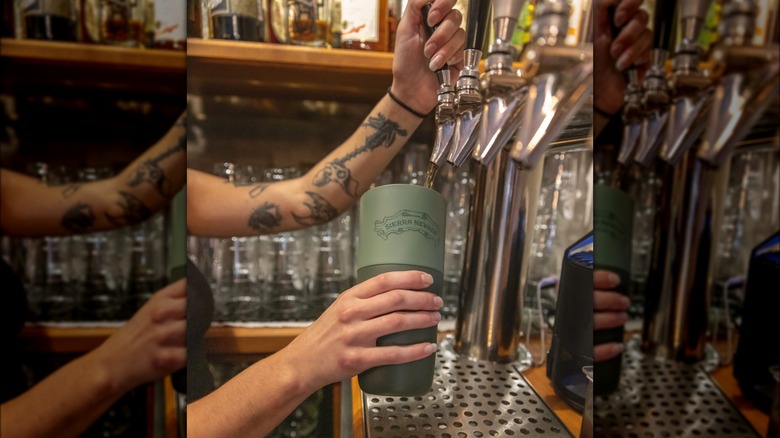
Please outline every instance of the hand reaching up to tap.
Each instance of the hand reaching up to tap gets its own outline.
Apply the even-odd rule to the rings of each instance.
[[[594,330],[610,329],[622,326],[628,319],[627,310],[630,304],[629,298],[620,293],[611,291],[621,282],[619,276],[609,271],[597,270],[594,273]],[[594,361],[598,362],[610,359],[622,353],[624,344],[613,342],[594,346]]]
[[[623,96],[626,86],[624,72],[630,65],[636,65],[642,70],[648,64],[652,40],[652,33],[648,26],[649,14],[640,8],[643,0],[597,0],[594,23],[594,89],[599,91],[594,96],[594,107],[598,113],[609,115],[616,114],[623,106]],[[619,29],[618,33],[613,35],[613,29]],[[610,13],[614,8],[614,15]]]

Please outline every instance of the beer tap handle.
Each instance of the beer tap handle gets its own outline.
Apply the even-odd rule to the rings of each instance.
[[[654,8],[653,27],[653,43],[652,48],[657,49],[668,50],[670,47],[671,34],[674,27],[674,18],[676,10],[676,0],[657,0]],[[693,0],[684,0],[688,2]]]
[[[422,6],[422,11],[423,24],[426,36],[425,39],[426,42],[432,35],[438,26],[438,23],[432,26],[428,24],[428,15],[430,10],[433,4],[429,2]],[[440,72],[449,71],[449,67],[446,62],[442,67],[436,70],[437,76],[439,80],[440,85],[445,85],[443,76]],[[446,85],[449,85],[449,78],[447,78]]]
[[[468,5],[466,37],[466,42],[465,49],[479,50],[483,47],[487,24],[488,13],[490,4],[490,0],[469,0]]]

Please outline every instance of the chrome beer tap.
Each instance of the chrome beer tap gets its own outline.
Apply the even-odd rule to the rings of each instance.
[[[489,53],[486,59],[486,70],[481,80],[481,85],[484,101],[478,135],[478,140],[473,150],[472,159],[481,164],[489,164],[500,149],[504,147],[519,126],[527,92],[527,80],[512,65],[512,60],[516,57],[515,48],[510,43],[511,37],[517,23],[517,17],[526,0],[493,0],[493,20],[495,31],[495,41],[490,46]]]
[[[435,120],[436,130],[433,148],[425,177],[425,187],[432,188],[439,168],[444,164],[455,127],[455,93],[451,83],[451,77],[449,65],[445,63],[436,73],[439,84],[437,92],[437,104],[435,112]],[[429,26],[427,20],[432,3],[428,3],[422,7],[423,20],[427,38],[431,36],[437,26]]]
[[[482,107],[482,97],[479,87],[479,73],[477,67],[482,56],[481,48],[483,44],[487,25],[488,11],[490,0],[470,0],[468,5],[466,42],[464,54],[464,67],[461,71],[456,86],[456,94],[455,98],[456,116],[455,127],[447,157],[447,162],[459,168],[470,154],[477,140],[477,127],[481,119]]]
[[[458,353],[478,360],[514,362],[521,371],[531,365],[530,353],[520,342],[519,336],[527,278],[531,240],[529,236],[533,229],[543,166],[538,165],[551,141],[556,139],[568,118],[582,102],[588,90],[586,73],[571,97],[552,93],[559,101],[553,104],[552,117],[546,107],[544,114],[548,124],[536,124],[529,128],[522,124],[516,136],[520,137],[525,129],[534,129],[534,150],[520,161],[510,155],[512,143],[511,132],[500,134],[506,138],[502,144],[493,134],[486,137],[487,142],[476,147],[472,157],[475,161],[475,186],[472,199],[454,347]],[[568,30],[569,9],[566,0],[540,0],[536,6],[537,15],[532,25],[534,45],[543,47],[526,56],[529,68],[528,80],[538,72],[549,72],[555,69],[569,71],[577,61],[590,63],[590,49],[584,44],[574,48],[564,46],[562,42]],[[495,74],[486,76],[491,89],[505,79],[512,86],[525,87],[525,79],[518,81],[516,75]],[[527,102],[515,102],[527,112],[528,104],[537,96],[529,94]],[[555,90],[564,88],[558,81]],[[591,65],[578,70],[590,71]],[[588,17],[591,11],[585,11],[583,15]],[[503,130],[507,125],[497,125]],[[545,135],[545,130],[550,130],[549,136]]]
[[[663,139],[663,134],[667,123],[670,98],[669,90],[667,85],[665,64],[668,56],[668,50],[672,27],[672,19],[676,4],[676,0],[658,0],[654,11],[653,46],[651,53],[651,65],[646,73],[643,85],[644,91],[642,102],[645,114],[643,118],[639,144],[636,149],[634,158],[636,162],[645,167],[649,166],[656,158]]]
[[[699,67],[701,50],[697,40],[711,0],[679,1],[680,20],[682,35],[681,42],[677,45],[672,63],[672,73],[670,81],[670,87],[673,98],[670,106],[665,140],[660,152],[661,159],[673,165],[679,162],[682,156],[700,136],[704,128],[712,94],[712,79],[704,74]]]
[[[751,46],[756,9],[753,1],[731,0],[723,5],[718,45],[712,51],[709,64],[716,81],[712,94],[701,143],[686,153],[685,146],[696,139],[675,140],[661,158],[673,164],[669,195],[667,220],[662,226],[667,236],[653,262],[659,298],[656,306],[647,313],[645,347],[657,356],[689,362],[705,361],[704,366],[717,365],[717,357],[706,357],[704,347],[709,297],[713,274],[710,269],[713,242],[717,241],[719,219],[716,201],[722,196],[728,159],[778,95],[778,50],[775,42],[765,47]],[[679,135],[693,135],[676,129]]]
[[[510,153],[512,159],[521,163],[526,167],[532,167],[536,165],[552,142],[558,139],[570,120],[577,112],[591,94],[593,66],[592,59],[592,43],[583,38],[584,32],[580,33],[580,42],[574,46],[564,45],[569,26],[569,6],[566,0],[548,0],[538,2],[532,27],[533,43],[525,52],[521,62],[524,66],[524,74],[529,77],[530,84],[520,129]]]

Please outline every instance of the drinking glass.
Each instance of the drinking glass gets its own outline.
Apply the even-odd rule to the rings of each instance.
[[[142,223],[130,227],[129,232],[132,244],[130,252],[130,269],[127,298],[128,304],[123,311],[125,317],[129,317],[147,301],[156,291],[165,286],[167,269],[166,264],[167,259],[166,254],[165,214],[160,212]]]
[[[284,232],[271,235],[260,236],[259,241],[260,263],[260,276],[262,281],[265,300],[264,307],[265,315],[274,320],[293,320],[307,318],[309,301],[308,290],[308,274],[306,268],[306,243],[309,230],[301,230],[292,232]],[[292,167],[267,169],[265,173],[265,181],[274,182],[294,178],[300,176],[300,171]]]
[[[353,282],[352,241],[352,211],[347,211],[330,222],[317,226],[309,238],[310,244],[308,263],[309,282],[311,318],[315,319],[334,302],[340,293],[352,286]]]

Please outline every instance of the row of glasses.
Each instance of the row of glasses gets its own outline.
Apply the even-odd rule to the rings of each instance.
[[[27,292],[30,318],[37,321],[101,321],[122,320],[133,314],[152,294],[166,283],[166,265],[165,212],[160,212],[141,224],[116,230],[72,236],[48,236],[40,238],[3,239],[3,256],[20,276]],[[49,185],[60,186],[77,181],[86,182],[109,177],[113,173],[107,168],[84,168],[77,171],[37,162],[27,172]]]

